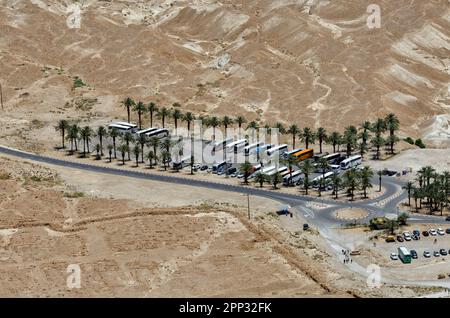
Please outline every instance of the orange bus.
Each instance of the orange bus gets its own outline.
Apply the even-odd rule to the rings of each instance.
[[[292,154],[292,156],[296,158],[297,161],[303,161],[307,159],[312,158],[314,155],[314,150],[312,149],[305,149],[307,150],[302,150],[296,153]]]

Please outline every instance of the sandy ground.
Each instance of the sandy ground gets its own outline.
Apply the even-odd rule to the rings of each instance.
[[[274,212],[279,204],[269,200],[252,198],[252,221],[246,219],[245,202],[239,203],[239,195],[218,199],[215,193],[178,186],[170,190],[180,194],[175,197],[168,194],[168,188],[159,183],[87,173],[78,173],[74,170],[53,169],[21,162],[11,165],[9,158],[1,157],[0,206],[2,242],[0,256],[0,271],[5,279],[0,290],[1,296],[144,296],[148,297],[165,296],[256,296],[279,297],[330,296],[347,297],[355,295],[367,297],[389,295],[404,297],[430,292],[430,289],[415,289],[387,286],[379,290],[366,289],[365,281],[349,271],[334,257],[327,244],[315,231],[303,232],[300,226],[306,221],[299,217],[279,217]],[[66,288],[67,268],[68,264],[79,264],[82,272],[82,286],[79,290]],[[200,193],[204,195],[205,203],[192,198]],[[155,204],[166,198],[167,202],[164,206]]]
[[[36,135],[50,130],[58,118],[80,119],[84,122],[100,122],[106,118],[125,118],[126,114],[120,103],[126,95],[149,104],[151,100],[164,107],[179,102],[183,111],[221,116],[241,114],[264,125],[278,121],[316,128],[323,126],[330,131],[361,123],[395,111],[402,121],[401,137],[425,137],[437,143],[448,143],[448,108],[450,104],[449,41],[449,3],[444,0],[432,2],[402,0],[395,2],[383,0],[378,3],[385,13],[381,28],[372,30],[366,27],[368,0],[354,1],[272,1],[243,0],[228,2],[188,0],[174,3],[164,0],[146,2],[130,0],[117,2],[85,1],[81,11],[80,29],[68,28],[67,1],[57,0],[37,1],[10,1],[0,8],[0,26],[3,31],[0,43],[0,63],[3,73],[2,83],[5,108],[0,123],[9,127],[1,132],[4,139],[20,140],[24,148],[43,149],[27,142],[30,126]],[[77,75],[87,86],[74,89],[74,80]],[[146,114],[143,118],[148,125],[149,119]]]

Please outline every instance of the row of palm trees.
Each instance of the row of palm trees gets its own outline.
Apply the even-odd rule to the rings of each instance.
[[[395,152],[395,145],[399,140],[396,134],[400,127],[400,122],[398,118],[395,114],[391,113],[384,118],[379,118],[373,123],[366,121],[360,127],[352,126],[347,126],[342,134],[336,131],[329,133],[322,126],[315,131],[307,126],[302,129],[296,124],[292,124],[286,128],[280,121],[272,126],[268,124],[261,127],[256,121],[250,121],[246,127],[248,129],[266,128],[270,132],[274,128],[278,129],[279,133],[291,136],[293,149],[296,148],[297,139],[304,143],[307,149],[317,141],[319,145],[320,153],[323,153],[323,144],[326,143],[333,146],[333,152],[340,151],[340,146],[345,146],[347,155],[351,155],[353,151],[357,151],[363,156],[372,147],[375,151],[375,158],[379,159],[382,147],[386,146],[392,154]],[[220,118],[216,116],[197,116],[190,112],[183,113],[180,109],[181,105],[175,102],[172,108],[163,107],[159,108],[152,101],[148,104],[139,101],[135,102],[132,98],[128,97],[122,103],[127,111],[128,123],[131,119],[131,110],[137,114],[139,128],[142,129],[142,120],[144,114],[149,114],[150,120],[150,125],[152,128],[154,115],[161,120],[162,127],[165,128],[168,119],[171,118],[176,132],[180,121],[186,122],[188,131],[190,131],[192,122],[196,119],[202,120],[203,125],[213,128],[213,138],[215,138],[215,129],[222,126],[225,130],[233,125],[237,125],[240,131],[247,122],[246,118],[242,116],[238,116],[234,118],[227,116]],[[387,132],[387,136],[383,136]]]
[[[353,168],[347,171],[341,176],[337,173],[333,174],[329,181],[336,199],[338,199],[340,190],[345,188],[352,201],[354,200],[355,192],[357,190],[363,191],[363,197],[367,199],[367,190],[373,187],[371,180],[375,173],[370,167],[366,166],[359,170]],[[312,160],[308,159],[302,162],[297,162],[294,157],[288,157],[282,161],[289,168],[292,180],[292,175],[294,166],[298,167],[304,176],[301,182],[301,186],[307,196],[312,183],[310,177],[316,169]],[[272,184],[273,188],[277,190],[277,185],[283,181],[281,174],[277,173],[271,176],[260,172],[255,174],[254,181],[262,188],[266,182]],[[240,172],[244,175],[244,184],[249,184],[249,178],[254,172],[253,164],[246,162],[240,165]],[[330,164],[326,159],[322,158],[317,163],[317,167],[322,173],[324,178],[326,172],[330,170]],[[322,178],[319,182],[318,187],[318,196],[320,197],[325,186],[326,179]],[[381,191],[381,173],[379,173],[380,179],[380,187],[379,191]]]
[[[419,212],[424,206],[428,208],[429,214],[433,214],[436,211],[440,211],[442,216],[445,207],[449,207],[450,199],[450,172],[446,171],[441,174],[437,173],[435,169],[430,166],[426,166],[418,171],[415,180],[407,183],[404,188],[408,194],[408,206],[411,206],[411,199],[413,199],[416,212]]]
[[[148,137],[142,134],[136,137],[130,132],[122,134],[115,129],[108,131],[103,125],[94,130],[88,126],[81,127],[76,123],[71,123],[65,120],[60,120],[55,128],[56,130],[61,132],[62,142],[62,148],[65,149],[65,141],[70,142],[70,148],[69,153],[80,152],[82,157],[86,157],[91,151],[90,145],[93,138],[97,136],[98,142],[95,146],[96,158],[100,159],[104,156],[105,142],[110,141],[106,147],[108,151],[109,158],[109,162],[118,158],[118,151],[121,157],[122,163],[125,164],[125,160],[131,161],[132,153],[137,166],[147,160],[151,169],[160,162],[164,164],[166,170],[171,159],[171,154],[170,149],[174,146],[175,142],[169,139],[161,140],[156,137]],[[149,148],[148,152],[145,151],[145,147]],[[83,146],[81,151],[80,142]]]

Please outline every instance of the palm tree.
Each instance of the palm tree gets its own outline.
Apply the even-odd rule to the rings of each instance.
[[[305,194],[308,195],[309,185],[310,184],[309,180],[309,176],[313,173],[314,169],[313,163],[312,163],[310,159],[306,159],[300,166],[300,169],[304,175],[304,180],[303,185],[305,190]]]
[[[299,128],[296,124],[293,124],[288,128],[287,133],[292,135],[292,141],[293,149],[295,149],[296,143],[296,136],[301,132]]]
[[[386,125],[385,121],[381,118],[378,118],[376,122],[373,124],[371,128],[372,132],[374,132],[376,136],[381,136],[381,135],[386,129]]]
[[[383,191],[382,190],[382,181],[383,171],[379,170],[381,171],[377,171],[377,174],[379,178],[379,192]]]
[[[136,139],[141,148],[140,153],[141,151],[141,162],[144,163],[144,148],[145,146],[148,142],[148,137],[144,134],[139,134]]]
[[[318,167],[322,172],[322,178],[325,179],[325,175],[328,170],[330,169],[330,165],[326,158],[323,158],[323,157],[319,159],[318,163]]]
[[[150,115],[150,126],[153,127],[153,117],[154,113],[158,111],[158,109],[155,103],[154,102],[150,102],[147,107],[147,110]]]
[[[352,152],[352,149],[356,146],[357,140],[357,130],[355,126],[348,126],[345,130],[343,137],[343,142],[346,146],[346,150],[347,156],[351,156]]]
[[[248,121],[242,116],[238,116],[235,120],[235,121],[238,125],[238,130],[239,128],[238,135],[239,140],[241,137],[241,133],[242,125]]]
[[[142,115],[147,109],[144,103],[140,101],[134,105],[134,112],[135,110],[138,114],[138,120],[139,130],[142,130]]]
[[[170,148],[172,147],[173,143],[170,139],[167,138],[163,140],[160,144],[161,151],[162,150],[168,152],[170,152]]]
[[[322,146],[325,139],[326,141],[327,136],[327,132],[326,132],[325,128],[321,127],[317,130],[316,136],[319,141],[320,153],[322,153]]]
[[[149,168],[152,169],[153,167],[153,160],[157,161],[155,160],[155,156],[156,158],[154,151],[150,150],[147,155],[146,158],[149,162]]]
[[[139,165],[139,156],[141,153],[141,145],[138,143],[136,143],[133,148],[133,152],[135,157],[136,165],[137,168]]]
[[[254,182],[259,183],[260,187],[261,188],[262,188],[264,184],[267,180],[267,175],[262,173],[263,172],[260,172],[256,174],[254,178]]]
[[[105,127],[103,126],[99,126],[96,133],[99,139],[99,142],[101,154],[102,157],[104,155],[103,150],[103,138],[107,136],[107,131]]]
[[[408,206],[411,206],[411,196],[414,189],[414,185],[413,182],[409,181],[410,182],[407,182],[403,188],[404,189],[407,191],[408,195]]]
[[[131,107],[135,104],[134,100],[129,97],[128,97],[122,101],[123,106],[127,109],[127,118],[129,124],[131,120]]]
[[[161,157],[164,167],[165,172],[167,169],[167,167],[171,160],[171,156],[170,152],[163,150],[161,153]]]
[[[279,133],[280,134],[282,135],[286,133],[286,129],[282,123],[278,122],[277,122],[275,126],[276,130],[277,128]]]
[[[392,154],[394,154],[394,145],[400,140],[394,133],[393,135],[389,135],[386,140],[386,145],[389,146],[390,152]]]
[[[297,162],[297,158],[292,155],[289,155],[284,159],[282,161],[284,165],[285,163],[289,170],[290,182],[292,182],[292,179],[293,167]]]
[[[400,122],[398,118],[395,114],[391,113],[387,115],[385,119],[386,127],[388,129],[390,134],[388,140],[390,147],[391,154],[392,153],[394,153],[394,145],[398,139],[395,135],[395,131],[399,130],[400,124]]]
[[[305,149],[309,149],[310,142],[312,144],[314,144],[315,140],[315,134],[309,127],[305,127],[299,136],[301,140],[305,143]]]
[[[65,149],[65,142],[64,144],[65,138],[65,133],[67,129],[68,131],[69,125],[69,124],[67,120],[60,120],[55,128],[56,131],[60,131],[61,132],[62,144],[62,149]]]
[[[90,141],[92,137],[93,133],[92,129],[88,126],[86,126],[81,130],[80,135],[83,141],[83,157],[87,156],[86,155],[86,149],[87,147],[87,152],[90,153],[89,146]]]
[[[111,164],[112,160],[112,155],[113,149],[113,145],[109,144],[108,143],[107,150],[108,148],[109,157],[109,161]]]
[[[333,147],[333,153],[336,153],[336,145],[337,147],[340,143],[342,137],[340,133],[338,132],[332,132],[330,136],[327,138],[329,145],[330,143]]]
[[[71,145],[71,152],[73,152],[73,147],[75,144],[75,151],[78,151],[78,147],[77,142],[79,135],[80,130],[77,124],[72,124],[74,125],[70,125],[68,129],[68,134],[67,138],[69,138]]]
[[[359,174],[361,187],[363,191],[364,195],[364,198],[367,198],[367,190],[368,188],[372,188],[372,184],[370,181],[374,174],[373,170],[370,167],[366,166],[361,170],[361,171]]]
[[[253,172],[253,167],[251,163],[247,161],[245,163],[241,164],[239,169],[240,171],[244,176],[244,183],[247,184],[248,184],[248,179]]]
[[[165,128],[165,120],[169,115],[170,117],[170,110],[165,107],[159,109],[157,113],[157,117],[162,120],[162,127]]]
[[[380,149],[385,143],[385,141],[383,137],[379,136],[376,136],[372,138],[371,142],[372,146],[376,148],[376,159],[380,160]]]
[[[353,168],[351,169],[346,171],[343,176],[344,180],[344,184],[347,188],[347,192],[349,193],[351,197],[351,201],[355,200],[354,199],[354,192],[357,187],[358,181],[358,175],[357,171]]]
[[[160,145],[161,142],[160,142],[159,138],[155,137],[151,137],[148,142],[149,146],[153,149],[155,164],[157,164],[157,149]]]
[[[333,190],[335,197],[335,199],[338,199],[338,193],[340,188],[342,184],[342,179],[339,174],[340,173],[334,173],[331,178],[331,182],[333,186]]]
[[[186,122],[187,124],[188,134],[190,134],[191,123],[195,120],[195,117],[193,113],[189,112],[188,112],[183,116],[182,120]]]
[[[125,154],[127,153],[129,154],[130,149],[128,145],[126,144],[121,144],[118,149],[121,153],[122,160],[122,164],[125,165]]]
[[[220,121],[215,115],[208,120],[207,121],[207,125],[208,125],[213,128],[213,140],[215,140],[216,134],[216,128],[220,125]]]
[[[233,119],[228,116],[224,116],[222,119],[222,125],[224,126],[225,132],[225,134],[228,128],[228,126],[232,125],[234,121],[233,120]]]
[[[183,118],[183,116],[182,112],[178,109],[174,109],[171,113],[172,117],[174,121],[175,131],[175,135],[177,135],[178,121],[179,120]]]
[[[101,148],[100,144],[97,143],[95,146],[96,152],[96,160],[100,160],[101,159],[101,155],[100,154]]]
[[[271,175],[270,181],[272,185],[275,190],[278,189],[277,185],[282,182],[283,178],[282,180],[282,175],[279,172],[275,173],[272,177]]]
[[[112,139],[113,143],[114,156],[115,160],[117,158],[116,151],[116,139],[119,135],[118,129],[114,128],[110,131],[109,135]]]
[[[122,142],[126,143],[126,144],[128,147],[128,161],[131,160],[130,151],[130,141],[131,143],[134,139],[133,134],[131,132],[127,131],[121,136]]]
[[[358,146],[359,148],[359,152],[362,158],[364,158],[365,153],[367,152],[368,148],[367,143],[366,145],[363,141],[361,142],[360,142]]]

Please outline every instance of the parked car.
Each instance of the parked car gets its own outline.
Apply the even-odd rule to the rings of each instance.
[[[309,228],[309,224],[305,224],[304,223],[303,228],[304,231],[309,230],[310,226]]]
[[[438,234],[436,230],[437,229],[430,229],[429,232],[430,235],[433,236],[437,236]]]
[[[437,231],[438,234],[442,236],[443,235],[445,235],[445,231],[441,228],[438,228]]]
[[[445,249],[440,249],[439,253],[441,254],[439,255],[445,256],[449,255],[448,254],[447,250]]]
[[[449,222],[450,222],[450,216],[448,216],[447,218],[446,216],[446,221]]]
[[[418,255],[416,251],[415,250],[411,250],[410,253],[412,258],[414,259],[418,259]]]
[[[395,237],[393,236],[389,236],[386,238],[386,242],[389,243],[395,242]]]
[[[440,257],[441,255],[439,251],[434,251],[433,255],[436,257]]]
[[[208,165],[205,165],[201,166],[200,170],[203,171],[208,170]]]
[[[399,235],[397,237],[397,241],[400,242],[404,242],[404,240],[403,236]]]
[[[414,235],[412,235],[412,239],[415,240],[420,240],[420,236]]]
[[[423,231],[422,234],[424,237],[428,237],[429,236],[429,232],[427,231]]]
[[[390,254],[391,261],[392,260],[398,260],[398,254],[393,252],[393,253]]]
[[[235,168],[229,168],[227,171],[228,174],[231,175],[235,173],[236,171],[237,173],[237,168],[233,167]]]
[[[201,167],[201,165],[199,164],[194,164],[193,167],[194,170],[199,170]]]
[[[420,236],[420,231],[418,230],[414,230],[413,233],[413,235],[421,237]]]
[[[447,228],[446,231],[447,234],[450,234],[450,228]]]
[[[409,232],[405,231],[404,233],[403,231],[403,236],[406,241],[410,241],[412,240],[411,235]]]
[[[423,256],[426,258],[430,258],[431,257],[431,253],[428,251],[424,251]]]

